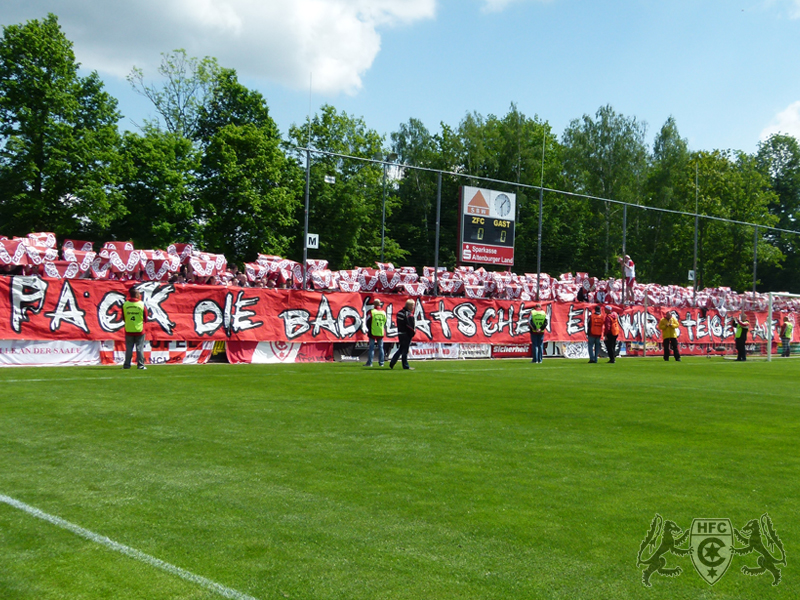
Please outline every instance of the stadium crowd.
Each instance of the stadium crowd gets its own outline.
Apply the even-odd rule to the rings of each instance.
[[[714,309],[722,312],[748,310],[764,311],[768,305],[768,294],[738,293],[726,287],[710,288],[694,291],[692,287],[636,283],[626,271],[623,278],[601,279],[582,272],[561,274],[557,278],[545,273],[520,275],[507,271],[488,271],[482,267],[460,266],[451,271],[442,268],[424,267],[421,276],[415,268],[384,263],[344,270],[330,270],[327,260],[308,260],[306,288],[319,291],[394,293],[414,297],[433,294],[477,298],[532,301],[581,302],[619,305],[628,304],[661,307]],[[277,256],[260,254],[255,262],[244,264],[242,269],[226,260],[225,256],[201,251],[190,244],[172,244],[165,250],[136,250],[131,242],[108,241],[96,252],[94,242],[64,239],[59,256],[55,234],[43,232],[12,239],[0,236],[0,274],[9,275],[23,274],[52,278],[84,278],[126,281],[159,281],[173,283],[287,289],[304,289],[304,269],[301,263]],[[777,311],[800,310],[800,300],[776,297],[774,306]],[[634,265],[626,255],[625,269]]]

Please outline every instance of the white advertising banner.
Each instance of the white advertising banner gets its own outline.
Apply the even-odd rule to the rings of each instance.
[[[252,364],[263,364],[292,363],[296,362],[297,356],[303,344],[298,343],[291,343],[279,341],[281,342],[259,342],[253,353],[251,361]]]
[[[437,359],[458,359],[460,356],[459,348],[460,344],[456,343],[448,343],[412,342],[409,351],[408,358],[414,360]]]
[[[492,357],[492,344],[480,344],[460,343],[459,356],[462,359],[487,359]]]
[[[96,341],[36,341],[14,340],[0,340],[0,366],[62,366],[95,365],[101,364],[100,351],[102,342]]]

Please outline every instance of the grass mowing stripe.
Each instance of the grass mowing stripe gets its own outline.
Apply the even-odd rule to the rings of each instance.
[[[142,562],[212,591],[225,598],[236,600],[258,600],[253,597],[222,585],[204,577],[195,574],[130,547],[117,542],[53,515],[49,514],[29,505],[8,496],[0,494],[0,502],[4,503],[73,533],[88,540],[106,547],[136,560]]]

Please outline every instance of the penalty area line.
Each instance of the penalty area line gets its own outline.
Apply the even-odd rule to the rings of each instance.
[[[233,600],[258,600],[253,597],[171,564],[157,558],[93,532],[56,516],[44,512],[36,508],[8,496],[0,494],[0,502],[20,510],[28,514],[71,532],[81,537],[141,562],[200,586],[221,596]]]

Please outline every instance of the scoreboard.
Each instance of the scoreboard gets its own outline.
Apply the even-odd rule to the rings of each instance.
[[[514,264],[514,246],[516,203],[516,194],[464,186],[461,190],[460,213],[461,217],[460,238],[460,262],[471,263],[510,266]]]

